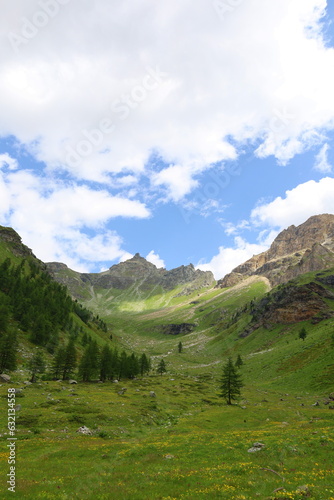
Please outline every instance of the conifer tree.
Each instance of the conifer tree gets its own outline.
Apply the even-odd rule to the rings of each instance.
[[[99,352],[98,347],[96,341],[91,341],[87,346],[85,350],[79,365],[79,375],[85,383],[89,381],[96,375],[99,367]]]
[[[110,378],[111,378],[113,370],[113,358],[111,350],[107,344],[103,347],[101,354],[100,363],[100,380],[104,382],[106,380]]]
[[[140,359],[140,372],[141,376],[142,376],[150,371],[150,362],[148,358],[145,353],[143,353]]]
[[[58,379],[62,376],[64,369],[65,351],[65,347],[63,346],[59,346],[54,357],[51,370],[52,374],[54,378]]]
[[[182,342],[180,341],[178,345],[178,352],[181,353],[183,348]]]
[[[299,338],[303,340],[304,341],[307,335],[307,332],[305,327],[304,327],[300,330],[299,334]]]
[[[225,398],[228,405],[231,405],[233,400],[237,399],[237,396],[240,396],[240,390],[243,386],[240,375],[237,371],[230,357],[223,368],[223,373],[221,381],[221,397]]]
[[[16,334],[11,332],[7,332],[0,337],[0,373],[6,370],[12,371],[16,369],[16,357],[18,345],[17,344]]]
[[[157,372],[162,376],[163,373],[167,372],[166,365],[166,364],[163,358],[162,358],[159,363],[157,368]]]
[[[64,353],[64,360],[62,374],[62,379],[65,380],[69,379],[76,367],[77,362],[77,358],[76,351],[73,339],[70,339]]]
[[[31,373],[31,382],[35,382],[36,380],[36,375],[45,372],[45,361],[43,355],[43,353],[38,349],[34,354],[30,360],[28,364],[29,369]]]
[[[235,365],[238,369],[239,368],[243,365],[243,361],[239,353],[236,361],[235,364]]]

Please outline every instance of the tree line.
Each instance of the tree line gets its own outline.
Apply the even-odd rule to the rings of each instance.
[[[92,322],[96,327],[105,332],[107,331],[107,326],[104,321],[70,297],[65,286],[58,283],[36,262],[32,258],[24,259],[17,265],[13,264],[9,257],[0,264],[0,373],[4,370],[15,370],[17,366],[17,333],[18,329],[24,332],[33,344],[46,348],[49,353],[54,354],[59,344],[59,332],[66,332],[74,341],[83,330],[73,319],[76,315],[85,323]]]
[[[133,353],[129,355],[123,350],[120,354],[116,348],[112,349],[107,343],[100,349],[96,341],[92,340],[88,343],[79,362],[75,345],[74,340],[70,339],[66,345],[59,346],[52,361],[47,378],[67,380],[77,374],[80,380],[87,382],[97,378],[102,381],[127,378],[132,379],[139,375],[143,376],[151,370],[151,360],[144,352],[140,357]],[[34,382],[38,374],[46,372],[46,363],[42,351],[38,348],[27,365],[31,373],[31,381]]]

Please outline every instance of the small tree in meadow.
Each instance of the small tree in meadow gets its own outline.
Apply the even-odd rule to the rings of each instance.
[[[307,335],[307,332],[304,326],[300,331],[299,334],[299,338],[303,340],[304,341]]]
[[[35,382],[37,374],[44,373],[45,371],[45,363],[43,355],[41,351],[37,350],[29,362],[28,366],[31,373],[31,382]]]
[[[240,355],[241,354],[239,354],[235,363],[235,366],[238,368],[240,368],[244,363]]]
[[[231,405],[233,400],[237,399],[238,396],[240,396],[240,390],[243,386],[240,375],[236,369],[230,357],[223,368],[223,373],[221,381],[221,392],[220,396],[226,399],[227,404]]]
[[[181,353],[183,349],[183,346],[181,340],[178,345],[178,352]]]
[[[167,371],[165,362],[163,358],[162,358],[159,363],[157,368],[157,372],[161,375]]]

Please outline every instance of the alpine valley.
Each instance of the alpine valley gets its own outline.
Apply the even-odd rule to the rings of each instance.
[[[279,234],[267,251],[253,257],[216,282],[211,272],[196,270],[192,264],[169,270],[158,268],[139,255],[99,273],[79,273],[58,262],[43,263],[27,248],[13,229],[0,226],[0,334],[1,392],[4,409],[1,413],[2,461],[9,472],[7,445],[10,434],[6,404],[9,392],[15,395],[16,491],[20,498],[133,500],[216,499],[242,500],[265,499],[296,499],[334,500],[333,460],[334,384],[334,214],[314,215],[298,227],[290,226]],[[223,369],[230,358],[242,382],[241,393],[230,405],[222,395]],[[8,491],[1,498],[11,498],[12,492]]]

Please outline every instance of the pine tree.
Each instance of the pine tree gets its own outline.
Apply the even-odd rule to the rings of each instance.
[[[239,354],[235,363],[235,365],[238,369],[239,368],[243,365],[243,361],[240,355],[241,354]]]
[[[140,372],[141,376],[142,376],[150,371],[150,362],[148,358],[145,353],[143,353],[140,359]]]
[[[123,350],[119,358],[119,364],[118,379],[121,380],[123,376],[124,377],[127,377],[128,375],[128,358],[126,352]]]
[[[299,334],[299,338],[303,340],[304,341],[307,335],[307,332],[304,326],[300,331]]]
[[[166,365],[164,359],[162,358],[159,363],[157,368],[157,372],[162,376],[163,373],[167,372]]]
[[[136,377],[140,372],[140,368],[139,361],[137,357],[133,352],[130,357],[128,359],[128,374],[127,376],[132,379]]]
[[[36,375],[40,373],[44,373],[45,371],[45,363],[44,359],[43,354],[40,350],[37,350],[34,354],[30,361],[29,360],[28,366],[31,373],[31,382],[35,382],[36,380]]]
[[[181,353],[183,348],[182,342],[180,341],[178,345],[178,352]]]
[[[62,375],[62,379],[65,380],[69,379],[76,367],[77,362],[77,358],[76,351],[73,339],[70,339],[66,348],[64,355],[64,359]]]
[[[79,375],[85,383],[89,381],[96,375],[99,367],[99,352],[98,347],[96,341],[92,341],[92,342],[88,344],[85,350],[82,358],[79,365]]]
[[[65,347],[63,346],[59,346],[54,357],[51,370],[52,374],[55,379],[59,379],[62,375],[64,370],[65,352]]]
[[[240,390],[243,386],[240,375],[239,374],[234,366],[231,358],[229,358],[223,368],[223,373],[221,381],[221,397],[225,398],[228,405],[232,405],[232,400],[235,400],[240,394]]]
[[[0,373],[6,370],[12,371],[16,369],[16,357],[18,345],[17,344],[16,334],[11,332],[7,332],[0,337]]]
[[[111,378],[113,370],[112,371],[113,358],[111,350],[107,344],[103,347],[101,354],[100,363],[100,380],[104,382],[106,380],[110,378]]]

